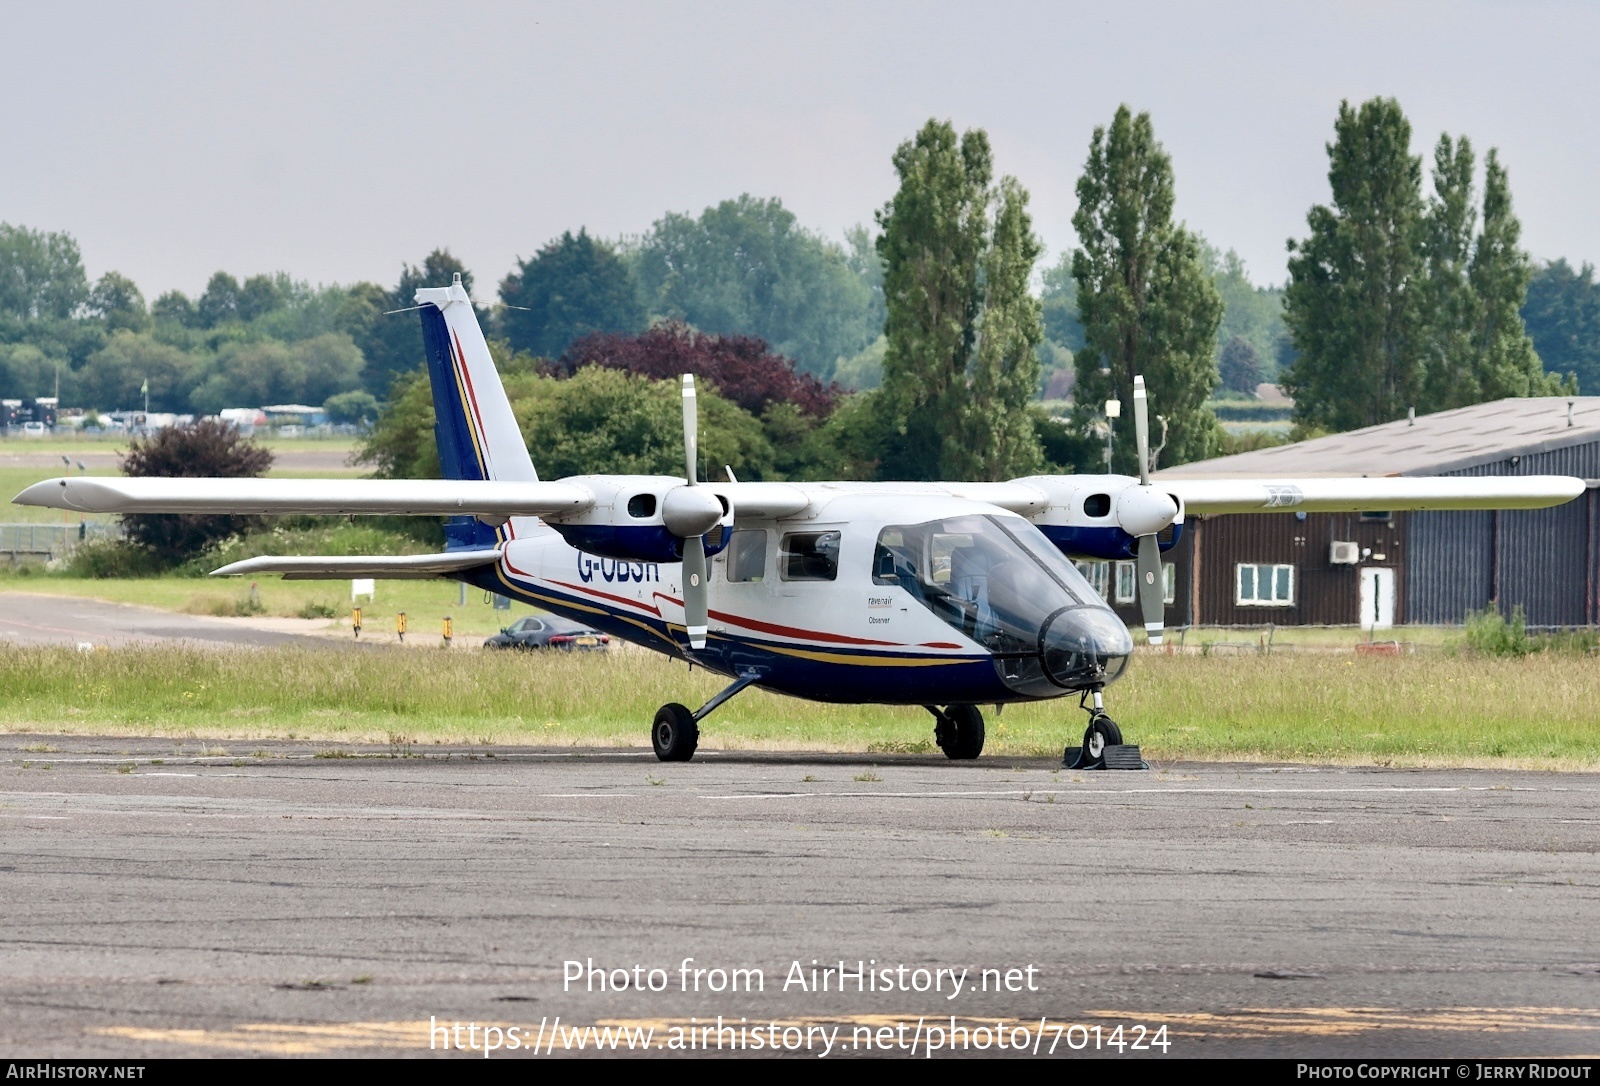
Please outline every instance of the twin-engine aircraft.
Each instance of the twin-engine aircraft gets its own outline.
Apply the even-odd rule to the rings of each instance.
[[[934,716],[936,744],[952,759],[976,759],[984,745],[984,719],[978,707],[1078,695],[1089,716],[1078,765],[1095,768],[1123,736],[1104,708],[1103,690],[1124,672],[1134,649],[1129,630],[1069,558],[1134,559],[1148,641],[1161,643],[1164,587],[1160,555],[1178,542],[1186,513],[1535,508],[1566,502],[1584,491],[1583,481],[1567,477],[1152,481],[1149,474],[1147,403],[1142,377],[1135,380],[1134,406],[1141,475],[1034,476],[1002,483],[784,483],[699,480],[695,381],[682,377],[685,477],[594,475],[540,482],[460,277],[450,286],[417,291],[443,479],[437,481],[62,477],[30,486],[15,502],[98,513],[366,514],[448,516],[444,553],[393,557],[257,557],[216,569],[219,576],[279,573],[289,579],[440,577],[459,580],[584,622],[616,636],[723,674],[731,683],[697,711],[675,703],[660,707],[650,733],[662,761],[687,761],[696,751],[701,721],[743,688],[754,686],[821,702],[922,705]]]

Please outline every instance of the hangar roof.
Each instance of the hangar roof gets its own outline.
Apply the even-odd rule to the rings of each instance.
[[[1600,396],[1508,398],[1387,423],[1297,443],[1186,464],[1158,472],[1159,477],[1208,478],[1250,477],[1254,478],[1431,475],[1563,447],[1600,441]]]

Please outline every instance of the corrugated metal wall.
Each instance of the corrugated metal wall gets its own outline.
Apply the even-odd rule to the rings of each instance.
[[[1406,602],[1411,622],[1460,623],[1468,611],[1486,606],[1491,599],[1498,599],[1506,614],[1520,604],[1530,625],[1562,627],[1600,622],[1600,600],[1595,596],[1600,579],[1600,548],[1596,536],[1596,493],[1592,489],[1575,501],[1546,510],[1470,513],[1454,512],[1413,514],[1411,523]],[[1459,476],[1566,475],[1587,479],[1600,478],[1600,441],[1490,463],[1448,474]]]

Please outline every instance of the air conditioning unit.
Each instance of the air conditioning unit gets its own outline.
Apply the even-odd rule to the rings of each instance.
[[[1330,547],[1330,564],[1337,565],[1355,565],[1359,563],[1360,557],[1360,548],[1357,542],[1333,541]]]

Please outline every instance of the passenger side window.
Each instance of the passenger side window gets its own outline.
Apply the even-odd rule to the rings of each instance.
[[[767,532],[760,529],[734,530],[729,546],[726,567],[726,580],[731,583],[750,583],[763,581],[766,566],[767,546]]]
[[[837,531],[796,533],[783,536],[780,558],[780,576],[783,581],[832,581],[836,579],[841,533]]]

